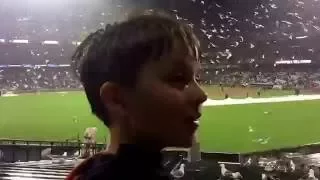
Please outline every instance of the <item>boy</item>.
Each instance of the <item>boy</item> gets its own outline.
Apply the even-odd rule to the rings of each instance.
[[[92,34],[79,46],[73,57],[73,63],[78,72],[93,113],[110,129],[110,144],[108,150],[87,160],[76,168],[67,179],[73,180],[80,179],[154,179],[170,179],[170,175],[163,171],[161,164],[161,150],[166,147],[182,147],[187,148],[191,146],[194,134],[198,126],[197,120],[201,117],[200,106],[208,98],[201,89],[195,79],[199,64],[199,43],[190,28],[166,16],[150,12],[133,17],[121,23],[107,27]]]

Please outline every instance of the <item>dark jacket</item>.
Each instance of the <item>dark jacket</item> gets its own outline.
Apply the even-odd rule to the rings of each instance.
[[[167,180],[171,179],[169,173],[163,168],[162,163],[162,156],[161,152],[153,152],[147,151],[143,148],[136,145],[120,145],[117,155],[103,154],[98,154],[88,159],[83,162],[73,170],[67,178],[67,180],[114,180],[118,179],[125,180],[137,179],[141,180],[145,179],[152,180]]]

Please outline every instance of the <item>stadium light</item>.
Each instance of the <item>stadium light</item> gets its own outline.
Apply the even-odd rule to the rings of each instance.
[[[13,65],[8,65],[8,67],[21,67],[21,65],[17,65],[11,64]]]
[[[52,64],[47,64],[47,67],[60,67],[58,65]]]
[[[60,64],[57,66],[62,67],[70,67],[72,65],[68,64]]]
[[[23,64],[22,67],[28,68],[32,68],[33,66],[30,64]]]
[[[279,61],[276,61],[275,64],[308,64],[312,63],[312,60],[283,60]]]
[[[5,39],[0,39],[0,43],[5,43]]]
[[[29,42],[29,40],[21,40],[18,39],[14,40],[9,40],[9,42],[19,44],[28,44]]]
[[[308,37],[309,36],[300,36],[296,37],[296,39],[304,39]]]
[[[68,64],[38,64],[34,65],[30,64],[16,64],[2,65],[0,64],[1,69],[3,67],[7,68],[5,67],[26,67],[30,68],[35,67],[69,67],[72,65]]]
[[[72,44],[78,46],[82,43],[79,41],[73,41]]]
[[[58,41],[54,41],[46,40],[45,42],[44,40],[42,44],[54,45],[58,45],[60,43]]]

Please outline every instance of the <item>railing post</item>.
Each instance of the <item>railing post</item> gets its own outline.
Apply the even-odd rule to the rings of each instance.
[[[12,154],[12,162],[15,162],[15,151],[13,149]],[[13,147],[12,145],[12,149],[13,148],[15,147],[16,141],[14,139],[12,142]]]
[[[79,147],[77,147],[80,157],[81,155],[81,144],[79,136],[77,140],[78,141],[77,146]]]
[[[199,131],[195,132],[193,139],[192,146],[188,151],[188,160],[189,162],[193,162],[200,161],[201,160],[201,156],[200,143],[198,140],[198,132]]]

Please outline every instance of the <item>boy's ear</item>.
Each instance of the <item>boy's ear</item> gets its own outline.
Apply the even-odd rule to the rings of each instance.
[[[110,118],[111,122],[113,118],[111,117],[116,116],[122,116],[125,114],[124,103],[124,99],[123,92],[121,88],[118,84],[111,82],[106,82],[101,86],[100,90],[100,94],[101,100],[106,108],[111,119]],[[117,118],[115,119],[120,119],[118,118]]]

